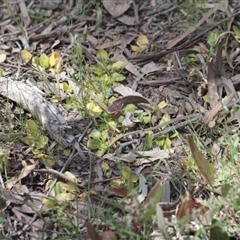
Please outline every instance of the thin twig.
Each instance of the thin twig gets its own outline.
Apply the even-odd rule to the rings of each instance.
[[[111,141],[113,142],[110,142],[109,147],[110,147],[117,141],[124,137],[126,137],[130,135],[139,134],[141,134],[140,133],[144,135],[150,131],[159,129],[168,125],[170,125],[183,120],[185,120],[187,121],[183,122],[182,122],[166,129],[155,134],[153,134],[154,139],[159,136],[165,134],[174,130],[181,127],[186,126],[189,122],[198,120],[199,119],[202,117],[202,114],[198,113],[200,114],[192,114],[188,116],[181,116],[166,122],[160,124],[156,126],[152,127],[142,130],[138,130],[130,132],[120,135],[116,138]],[[187,120],[185,119],[189,119]]]
[[[37,219],[38,215],[38,213],[35,213],[31,221],[29,222],[31,223],[26,224],[23,228],[20,235],[24,233],[29,227],[30,226],[32,226],[33,222]],[[74,156],[75,148],[72,153],[61,170],[61,173],[68,167],[69,163],[71,162],[75,155]],[[46,193],[46,197],[50,196],[51,193],[53,189],[57,182],[57,179],[55,179],[51,185],[49,189],[47,195]],[[44,203],[42,203],[38,211],[39,212],[41,211],[44,206]],[[60,175],[62,176],[61,174]]]

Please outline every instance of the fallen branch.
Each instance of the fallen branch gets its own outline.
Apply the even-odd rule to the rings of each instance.
[[[3,96],[8,98],[22,106],[26,110],[27,110],[36,118],[40,121],[42,125],[47,131],[51,138],[57,141],[60,145],[64,147],[68,147],[72,145],[76,148],[82,160],[87,160],[79,145],[75,140],[75,137],[71,133],[72,128],[68,124],[67,122],[58,109],[44,98],[40,94],[38,88],[34,86],[30,86],[24,82],[14,81],[9,78],[0,77],[0,94]]]

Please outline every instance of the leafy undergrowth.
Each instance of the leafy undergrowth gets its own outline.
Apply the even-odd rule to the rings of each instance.
[[[43,1],[41,6],[34,3],[24,10],[24,4],[19,8],[14,8],[5,1],[3,6],[6,24],[10,24],[6,19],[12,19],[11,29],[18,29],[19,35],[12,37],[13,33],[6,33],[6,28],[1,28],[2,43],[0,50],[1,97],[0,102],[0,170],[1,194],[0,203],[1,213],[0,222],[2,239],[97,239],[101,240],[132,239],[239,239],[240,197],[239,133],[240,115],[238,104],[239,78],[238,73],[240,31],[238,1],[215,3],[191,1],[192,7],[188,9],[184,1],[176,5],[151,1],[104,1],[89,1],[85,4],[78,2],[76,6],[52,4]],[[45,99],[40,104],[46,101],[59,108],[60,112],[53,110],[53,114],[63,115],[69,125],[68,131],[58,131],[59,136],[67,139],[72,135],[74,140],[66,147],[52,134],[43,129],[41,120],[8,93],[4,84],[7,78],[32,86],[33,94],[40,93]],[[51,125],[58,126],[58,122],[52,121]]]

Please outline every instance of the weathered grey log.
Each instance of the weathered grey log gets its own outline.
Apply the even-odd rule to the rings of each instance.
[[[29,111],[33,116],[39,120],[50,136],[51,138],[55,140],[64,147],[74,146],[83,160],[86,160],[86,157],[82,151],[79,145],[75,140],[75,137],[71,133],[72,128],[68,124],[64,117],[56,107],[49,102],[39,93],[41,91],[35,86],[30,86],[24,82],[14,81],[9,78],[0,77],[0,93],[1,95],[10,99],[21,105],[24,109]]]

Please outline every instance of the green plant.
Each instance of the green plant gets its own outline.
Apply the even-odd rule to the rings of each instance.
[[[23,139],[24,142],[32,148],[32,151],[38,159],[44,163],[45,165],[50,166],[54,165],[55,161],[55,159],[48,154],[45,154],[45,150],[47,146],[49,140],[47,136],[43,135],[42,134],[41,130],[36,122],[32,120],[27,120],[25,125],[26,137],[24,138]]]
[[[203,0],[200,2],[197,0],[188,0],[186,1],[182,1],[178,6],[179,10],[184,14],[185,19],[184,24],[184,28],[188,28],[194,24],[201,18],[203,13],[208,11],[208,8],[206,8],[203,6],[209,2],[207,0]]]

